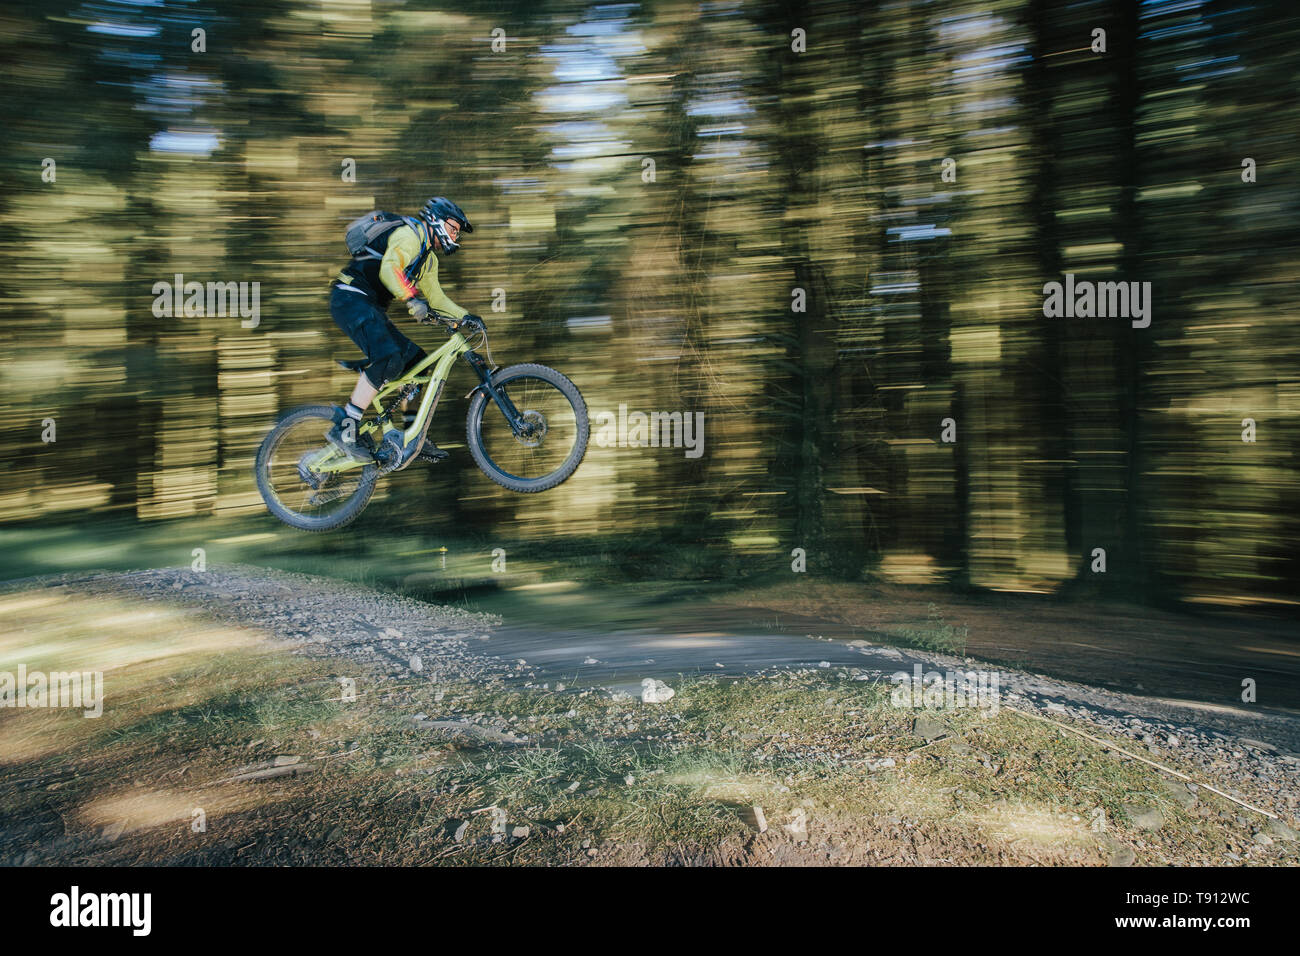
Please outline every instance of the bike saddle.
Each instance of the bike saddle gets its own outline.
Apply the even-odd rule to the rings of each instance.
[[[340,359],[336,360],[338,365],[347,370],[351,371],[360,372],[368,365],[370,360],[367,358],[360,358],[362,359],[344,360]]]

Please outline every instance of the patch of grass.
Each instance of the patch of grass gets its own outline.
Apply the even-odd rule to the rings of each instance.
[[[1175,802],[1157,770],[1009,710],[991,714],[969,709],[935,712],[950,734],[928,742],[912,734],[916,710],[892,706],[889,686],[842,670],[783,671],[734,680],[714,677],[672,680],[677,696],[660,706],[590,688],[549,689],[357,673],[367,691],[355,703],[340,702],[330,663],[271,650],[248,633],[225,634],[192,613],[64,596],[63,601],[23,604],[23,635],[0,641],[0,660],[37,648],[47,662],[74,652],[79,666],[103,666],[112,677],[104,717],[94,721],[57,711],[9,711],[0,717],[0,807],[5,823],[0,862],[258,864],[547,864],[703,862],[1103,864],[1117,842],[1135,847],[1140,863],[1222,863],[1230,846],[1254,862],[1295,864],[1295,846],[1253,847],[1233,808],[1209,798],[1189,810]],[[416,727],[409,718],[420,711],[435,720],[462,720],[528,738],[524,746],[468,746]],[[237,771],[280,755],[298,755],[311,772],[264,782],[230,782]],[[1158,831],[1134,831],[1125,808],[1134,804],[1158,807],[1167,821]],[[492,833],[493,809],[506,814],[506,833]],[[196,808],[206,812],[207,830],[191,830]],[[807,821],[807,843],[785,830]],[[756,833],[757,806],[770,828]],[[1093,829],[1099,811],[1107,827]]]
[[[967,628],[948,624],[939,608],[933,603],[929,603],[927,619],[924,624],[902,627],[896,631],[895,636],[900,640],[911,646],[958,656],[964,656],[969,633]]]

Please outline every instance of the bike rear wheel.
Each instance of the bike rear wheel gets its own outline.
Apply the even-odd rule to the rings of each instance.
[[[310,532],[323,532],[339,529],[353,522],[365,508],[373,493],[379,469],[373,464],[340,471],[318,471],[312,466],[342,457],[324,438],[334,423],[331,406],[305,406],[284,414],[264,440],[256,456],[255,469],[257,487],[270,513],[291,527]]]
[[[587,408],[578,388],[564,375],[545,366],[529,363],[501,369],[492,376],[492,386],[505,393],[528,425],[528,434],[515,435],[501,409],[483,389],[476,392],[470,404],[467,419],[467,442],[475,462],[490,479],[507,489],[522,493],[535,493],[554,488],[572,475],[586,453],[590,426]]]

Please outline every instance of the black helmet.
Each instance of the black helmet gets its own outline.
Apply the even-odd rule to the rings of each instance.
[[[451,239],[444,226],[444,220],[453,219],[458,222],[461,233],[473,233],[473,227],[462,209],[455,203],[443,197],[434,197],[425,204],[420,213],[420,218],[426,222],[438,240],[445,254],[450,255],[459,248],[459,243]]]

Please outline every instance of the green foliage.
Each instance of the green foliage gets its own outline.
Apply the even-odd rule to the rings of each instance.
[[[946,623],[944,616],[934,603],[929,603],[927,619],[924,624],[902,627],[895,636],[907,643],[916,647],[959,656],[964,655],[968,636],[968,629]]]
[[[57,0],[10,11],[0,28],[0,158],[9,174],[1,200],[0,522],[33,522],[98,513],[148,522],[262,516],[249,473],[254,450],[279,409],[346,397],[351,381],[330,360],[356,352],[328,316],[326,282],[343,263],[342,224],[371,207],[411,211],[435,192],[457,198],[479,227],[440,272],[451,298],[487,318],[498,361],[541,360],[571,375],[594,413],[620,408],[703,413],[704,455],[688,459],[681,448],[599,447],[565,487],[533,499],[491,486],[460,448],[446,464],[397,476],[370,507],[387,528],[433,541],[461,527],[564,554],[608,554],[611,575],[710,580],[786,569],[792,547],[807,549],[810,573],[1048,592],[1084,580],[1102,593],[1249,600],[1293,591],[1300,574],[1296,327],[1287,295],[1297,268],[1291,177],[1300,102],[1277,95],[1291,81],[1300,20],[1247,5],[1221,11],[1214,30],[1188,28],[1182,7],[1142,10],[1126,0],[1051,10],[1029,0],[961,4],[825,2],[798,7],[807,51],[790,50],[791,8],[786,4],[598,6],[559,0],[530,4],[323,4],[299,0],[98,7]],[[1063,275],[1153,283],[1153,324],[1139,331],[1121,320],[1044,318],[1041,287]],[[228,315],[154,316],[152,286],[179,273],[194,282],[260,282],[263,316],[255,329]],[[430,435],[447,446],[463,435],[462,369],[447,391]],[[1097,22],[1110,23],[1110,52],[1094,55],[1086,41]],[[1108,573],[1094,577],[1086,556],[1106,547]],[[207,29],[206,52],[190,49],[194,28]],[[1245,418],[1259,423],[1256,442],[1240,440]],[[1247,156],[1259,166],[1253,183],[1240,178]],[[300,553],[334,546],[301,539]],[[41,441],[47,417],[60,437]]]

